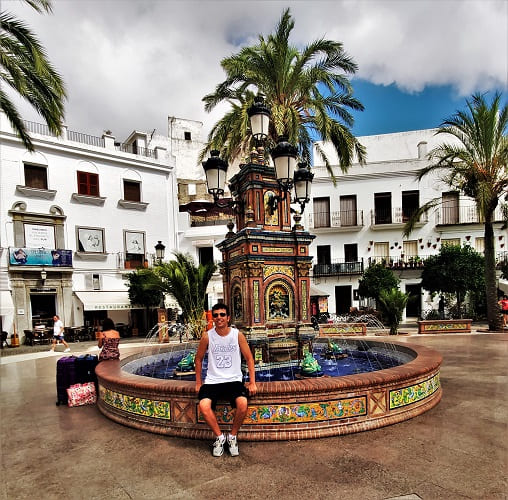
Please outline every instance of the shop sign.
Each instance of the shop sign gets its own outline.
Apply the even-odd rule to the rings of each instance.
[[[9,262],[11,266],[39,266],[62,267],[72,267],[72,250],[60,249],[30,248],[9,247]]]

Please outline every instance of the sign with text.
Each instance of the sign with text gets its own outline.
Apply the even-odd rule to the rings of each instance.
[[[55,239],[54,226],[45,225],[29,224],[24,224],[25,239],[25,243],[26,247],[31,248],[46,248],[50,249],[55,247]]]
[[[72,250],[60,249],[30,248],[23,248],[11,247],[9,250],[9,261],[10,265],[21,266],[38,266],[61,267],[72,267]]]

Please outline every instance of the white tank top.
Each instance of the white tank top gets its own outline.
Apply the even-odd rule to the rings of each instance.
[[[220,336],[213,327],[208,333],[209,344],[208,345],[208,363],[207,372],[205,380],[205,384],[213,384],[242,381],[241,360],[241,353],[238,340],[238,329],[232,328],[226,336]]]

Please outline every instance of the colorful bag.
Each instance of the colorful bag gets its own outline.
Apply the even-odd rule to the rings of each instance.
[[[93,382],[88,382],[81,384],[76,384],[71,386],[67,389],[68,399],[68,406],[71,407],[84,405],[91,404],[95,404],[97,399],[95,385]]]

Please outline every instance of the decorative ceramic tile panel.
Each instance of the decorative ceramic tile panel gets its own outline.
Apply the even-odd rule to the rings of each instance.
[[[424,331],[437,331],[458,330],[469,330],[471,326],[467,323],[439,323],[435,324],[424,324]]]
[[[264,279],[265,279],[274,274],[283,274],[294,279],[294,269],[292,266],[282,265],[265,265],[263,269],[263,275]]]
[[[257,323],[261,322],[260,321],[260,307],[259,286],[259,281],[255,280],[254,282],[253,280],[254,310],[254,321]]]
[[[170,402],[166,401],[159,401],[125,395],[100,386],[99,387],[99,397],[108,405],[120,410],[135,414],[158,419],[170,420],[171,416],[170,411]]]
[[[315,422],[340,419],[363,416],[367,415],[367,405],[365,396],[323,402],[295,404],[278,404],[263,406],[249,406],[247,415],[244,421],[244,425],[260,425],[274,424]],[[219,423],[232,423],[234,416],[234,410],[228,405],[218,404],[216,411],[217,418]],[[203,416],[199,413],[198,418],[198,422],[204,422]]]
[[[390,391],[390,410],[405,406],[423,400],[431,395],[439,389],[440,385],[439,372],[431,378],[415,385],[400,389]]]
[[[308,319],[307,308],[307,282],[302,280],[301,284],[301,288],[302,306],[301,305],[302,320],[306,320]]]

